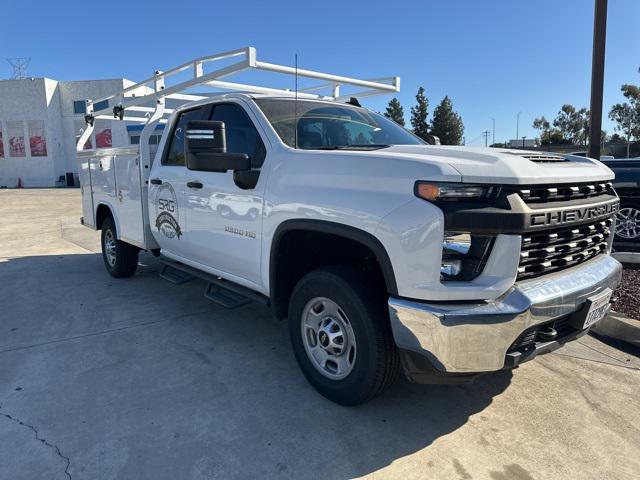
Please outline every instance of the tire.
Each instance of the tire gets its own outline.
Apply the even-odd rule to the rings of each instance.
[[[294,354],[304,375],[311,385],[322,395],[338,404],[350,406],[368,401],[391,385],[397,378],[400,364],[396,346],[393,340],[388,316],[386,292],[372,284],[366,277],[352,268],[344,266],[333,266],[312,271],[303,277],[294,288],[289,308],[289,328]]]
[[[123,241],[117,240],[117,233],[115,224],[112,218],[108,218],[103,221],[101,235],[102,255],[105,266],[108,272],[112,277],[119,278],[127,278],[133,276],[137,269],[139,249],[138,248]]]

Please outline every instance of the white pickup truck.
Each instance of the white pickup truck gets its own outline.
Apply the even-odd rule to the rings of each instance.
[[[78,142],[84,225],[101,230],[104,264],[114,278],[134,275],[141,249],[161,256],[163,277],[177,284],[196,277],[206,280],[206,297],[231,308],[255,299],[271,307],[277,317],[288,318],[293,351],[306,378],[323,395],[346,406],[366,401],[391,384],[401,370],[411,381],[425,383],[465,383],[483,373],[512,368],[582,335],[608,312],[611,294],[621,278],[621,265],[609,255],[618,198],[611,185],[612,172],[596,159],[514,150],[429,145],[389,120],[360,106],[355,97],[398,91],[399,79],[361,80],[257,61],[253,47],[191,61],[101,100],[88,101],[87,127]],[[139,146],[83,151],[96,119],[145,123]],[[290,91],[220,80],[246,69],[271,71],[300,78],[324,80],[322,85]],[[165,130],[154,158],[149,154],[148,137],[162,124]],[[243,91],[211,95],[190,93],[195,85]],[[168,76],[193,71],[192,79],[166,86]],[[207,72],[205,66],[240,59],[235,63]],[[107,100],[109,107],[93,112],[93,104]],[[363,87],[357,95],[343,94],[346,88]],[[167,100],[183,104],[169,109]]]

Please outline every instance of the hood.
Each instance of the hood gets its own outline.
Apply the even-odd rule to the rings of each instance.
[[[515,150],[509,149],[453,146],[409,145],[399,145],[374,151],[376,156],[400,157],[429,164],[440,164],[445,163],[460,173],[463,183],[533,184],[607,181],[614,178],[613,172],[603,164],[596,160],[584,157],[557,154],[538,151]]]

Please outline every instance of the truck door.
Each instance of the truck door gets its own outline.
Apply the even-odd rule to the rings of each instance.
[[[209,120],[221,121],[225,123],[227,152],[232,153],[245,153],[251,157],[252,171],[234,174],[231,170],[224,173],[187,170],[185,193],[186,197],[188,230],[185,235],[194,259],[213,270],[260,285],[260,261],[264,182],[259,182],[260,171],[266,155],[265,144],[247,112],[239,103],[221,103],[212,105],[207,116]]]
[[[160,162],[154,162],[149,176],[148,205],[150,227],[156,241],[165,254],[189,257],[185,241],[186,216],[184,191],[186,170],[184,150],[184,132],[187,122],[201,119],[202,113],[202,108],[198,107],[180,113],[170,130]]]

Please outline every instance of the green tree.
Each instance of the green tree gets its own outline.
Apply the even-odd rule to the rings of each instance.
[[[431,135],[437,136],[440,140],[441,144],[446,145],[460,145],[464,132],[464,126],[461,118],[459,114],[453,110],[453,106],[451,101],[448,96],[445,96],[439,105],[435,108],[431,125]]]
[[[636,136],[634,130],[634,113],[633,109],[629,103],[625,102],[626,103],[619,103],[612,106],[608,116],[610,119],[616,123],[615,130],[620,131],[624,135],[627,146],[627,158],[629,157],[630,151],[630,146],[632,138]]]
[[[424,93],[425,91],[421,85],[418,90],[416,97],[417,105],[411,108],[411,124],[413,129],[413,133],[422,139],[427,140],[428,134],[429,136],[427,118],[428,114],[428,100]]]
[[[608,139],[609,143],[614,144],[619,143],[623,143],[624,141],[624,139],[617,133],[613,133]]]
[[[627,146],[627,157],[629,157],[631,140],[640,137],[640,87],[634,85],[626,84],[621,86],[621,90],[627,102],[616,104],[612,106],[608,116],[616,125],[615,130],[620,132],[624,135]]]
[[[543,145],[545,141],[549,143],[551,130],[551,125],[549,121],[543,116],[539,118],[535,118],[532,125],[534,129],[540,130],[540,136],[541,142]]]
[[[401,126],[405,126],[404,111],[402,106],[397,98],[392,98],[389,103],[384,114],[384,116],[392,120]]]
[[[565,142],[569,142],[576,145],[583,145],[588,137],[589,111],[585,108],[577,110],[572,104],[564,104],[559,111],[553,122],[554,128],[555,126]]]
[[[586,145],[588,142],[590,130],[590,110],[583,108],[577,112],[577,121],[579,129],[576,139],[578,145]]]

